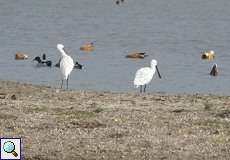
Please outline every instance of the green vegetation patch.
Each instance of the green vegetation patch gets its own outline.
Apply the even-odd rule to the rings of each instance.
[[[225,118],[230,118],[230,110],[224,110],[220,111],[220,112],[216,114],[216,117]]]
[[[197,120],[194,124],[200,126],[204,128],[208,128],[206,129],[211,128],[219,129],[224,128],[230,128],[230,124],[229,122],[222,119],[205,119],[201,120]]]
[[[16,120],[17,118],[17,116],[10,114],[4,113],[0,113],[0,121],[1,119],[4,120]]]
[[[53,108],[54,114],[55,115],[60,118],[75,119],[87,119],[96,117],[96,114],[93,112],[78,110],[73,110],[65,109],[55,108],[54,110]]]
[[[64,109],[60,108],[57,108],[53,109],[54,113],[53,113],[56,117],[57,122],[60,123],[64,123],[67,128],[85,128],[89,129],[96,128],[106,127],[106,124],[102,123],[98,120],[97,119],[97,113],[93,112],[95,111],[89,112],[91,111],[76,110]]]
[[[69,123],[72,127],[81,128],[86,128],[90,129],[97,128],[102,128],[106,127],[106,125],[96,120],[82,121],[82,120],[80,121],[72,121]]]
[[[48,112],[48,107],[44,106],[30,106],[28,107],[23,107],[23,112],[28,114],[31,113],[46,112]]]

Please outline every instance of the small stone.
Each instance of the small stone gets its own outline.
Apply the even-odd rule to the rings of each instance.
[[[219,134],[219,132],[220,131],[216,130],[212,133],[215,134]]]
[[[17,99],[16,95],[12,95],[11,98],[11,100],[16,100]]]
[[[0,99],[5,99],[7,97],[4,95],[0,95]]]

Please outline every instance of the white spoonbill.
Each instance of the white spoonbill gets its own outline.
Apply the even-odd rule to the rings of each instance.
[[[60,69],[62,77],[61,89],[63,85],[63,81],[66,80],[66,86],[67,86],[66,88],[68,89],[68,84],[69,76],[72,71],[74,67],[74,63],[72,58],[68,55],[67,54],[64,48],[64,45],[60,44],[57,44],[57,48],[61,53]]]
[[[160,79],[161,77],[161,76],[157,66],[157,62],[154,58],[151,62],[151,67],[147,67],[141,68],[138,70],[137,71],[135,75],[134,84],[136,87],[137,89],[140,85],[140,92],[142,92],[142,86],[144,86],[144,92],[146,91],[146,87],[151,81],[156,70],[157,70],[157,72]]]

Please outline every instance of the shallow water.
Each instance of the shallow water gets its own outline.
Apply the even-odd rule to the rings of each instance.
[[[60,71],[56,68],[39,68],[31,61],[34,57],[43,53],[47,53],[47,58],[56,63],[60,55],[56,48],[56,43],[63,43],[66,49],[73,58],[85,66],[83,70],[74,70],[71,75],[70,80],[70,85],[71,89],[94,90],[135,91],[133,81],[136,70],[141,67],[148,66],[153,58],[158,60],[158,66],[162,76],[162,79],[155,77],[147,89],[151,92],[184,93],[205,93],[230,95],[230,87],[229,83],[230,75],[229,69],[230,57],[230,40],[229,36],[230,30],[230,0],[161,0],[147,0],[143,1],[131,0],[126,0],[124,4],[117,6],[113,0],[48,0],[44,1],[30,0],[2,0],[0,3],[0,29],[1,33],[0,40],[1,47],[0,52],[1,57],[0,62],[0,76],[2,80],[13,80],[38,84],[43,84],[58,87],[60,84]],[[123,58],[126,54],[135,51],[146,52],[149,56],[143,60],[132,60]],[[208,49],[213,49],[216,53],[216,59],[211,62],[200,60],[201,52]],[[90,41],[95,42],[96,47],[93,52],[86,53],[79,50],[80,45]],[[25,61],[15,61],[13,57],[17,50],[29,54],[29,59]],[[217,63],[219,68],[219,76],[215,77],[208,76],[213,63]]]

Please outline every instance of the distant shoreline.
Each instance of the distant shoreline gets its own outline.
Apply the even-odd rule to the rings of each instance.
[[[60,89],[60,85],[49,85],[40,83],[35,83],[23,81],[9,80],[1,80],[0,78],[0,84],[14,85],[31,86],[44,88],[48,88],[56,90],[69,91],[73,92],[74,91],[79,92],[83,91],[88,92],[96,92],[101,93],[105,92],[114,93],[119,93],[136,94],[140,94],[139,91],[140,90],[139,88],[134,90],[123,91],[103,90],[85,89],[82,89],[70,88],[67,90],[66,90],[64,85],[63,89]],[[217,97],[221,96],[226,97],[230,96],[230,95],[223,93],[216,94],[210,93],[202,93],[196,92],[192,93],[180,92],[171,92],[157,91],[155,92],[150,90],[149,92],[147,89],[146,93],[142,93],[142,95],[153,95],[158,94],[156,95],[174,96],[184,96],[182,95],[191,96],[197,95],[202,96],[217,96]]]

